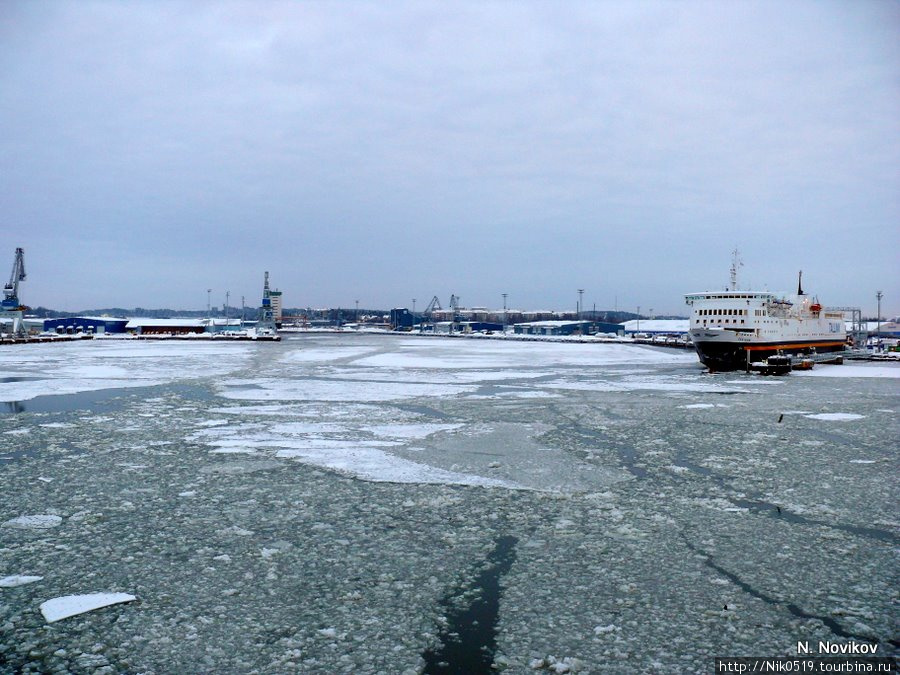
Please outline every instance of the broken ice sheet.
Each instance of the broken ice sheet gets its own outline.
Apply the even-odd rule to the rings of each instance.
[[[819,413],[817,414],[808,414],[803,416],[812,419],[831,421],[848,421],[862,419],[866,416],[853,413]]]
[[[15,575],[12,575],[0,578],[0,588],[12,588],[36,582],[42,580],[43,576]]]
[[[90,594],[63,596],[46,601],[40,605],[40,609],[46,621],[50,623],[91,611],[116,604],[130,602],[136,600],[135,596],[124,593],[92,593]]]
[[[62,517],[55,515],[40,514],[36,515],[23,515],[3,522],[0,527],[19,529],[49,529],[60,525],[62,521]]]

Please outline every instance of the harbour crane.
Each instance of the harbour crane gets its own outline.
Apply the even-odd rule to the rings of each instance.
[[[9,282],[4,286],[4,298],[2,302],[2,309],[5,311],[16,311],[20,310],[24,311],[26,308],[20,304],[18,297],[18,292],[19,282],[26,280],[26,274],[24,264],[24,250],[21,248],[17,248],[15,254],[14,262]]]
[[[460,298],[454,294],[451,294],[450,303],[450,308],[453,313],[453,320],[454,322],[459,320],[459,302]]]
[[[23,248],[17,248],[9,282],[4,287],[4,296],[0,306],[0,319],[11,319],[12,325],[12,333],[19,336],[24,335],[24,312],[27,308],[19,301],[18,294],[19,282],[27,279],[24,264],[24,252]]]
[[[435,310],[441,311],[442,307],[440,302],[438,296],[435,295],[422,314],[430,321],[432,315]]]
[[[455,326],[461,320],[461,316],[459,312],[459,296],[452,293],[450,299],[451,321],[450,332],[452,333]]]
[[[433,317],[434,311],[440,311],[443,309],[441,304],[437,295],[435,295],[427,306],[423,312],[424,321],[432,325],[432,331],[434,326],[434,319]],[[423,326],[420,323],[420,328]]]

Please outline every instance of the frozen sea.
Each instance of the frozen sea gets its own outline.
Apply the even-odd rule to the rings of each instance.
[[[898,655],[900,630],[899,364],[847,364],[774,379],[740,373],[707,375],[692,353],[634,345],[545,343],[353,334],[296,336],[275,344],[95,341],[3,347],[0,361],[0,671],[98,673],[477,673],[481,672],[712,673],[714,656],[795,656],[797,641],[877,642],[879,656]]]

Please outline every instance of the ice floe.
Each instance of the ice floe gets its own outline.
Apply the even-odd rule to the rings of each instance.
[[[12,575],[0,578],[0,588],[10,588],[17,587],[33,583],[41,580],[45,577],[41,576],[17,575]]]
[[[658,375],[652,376],[627,376],[620,379],[610,379],[608,372],[605,377],[599,377],[593,380],[581,376],[577,378],[562,378],[541,384],[542,388],[606,392],[623,392],[645,390],[651,391],[721,393],[745,393],[752,390],[733,386],[727,386],[712,379],[700,380],[694,377]]]
[[[219,395],[228,399],[259,401],[387,401],[426,397],[441,397],[452,396],[474,391],[473,386],[432,383],[411,383],[308,379],[277,379],[273,378],[227,382],[222,383],[228,387],[220,390]]]
[[[833,377],[866,378],[900,378],[900,364],[856,363],[846,363],[841,365],[825,365],[806,371],[793,371],[792,375],[804,377]]]
[[[137,597],[124,593],[93,593],[89,594],[64,596],[55,598],[41,603],[40,609],[48,624],[67,618],[112,605],[134,601]]]
[[[370,432],[377,436],[390,438],[413,439],[423,439],[434,434],[445,431],[453,431],[464,427],[464,424],[386,424],[364,427],[361,430]]]
[[[368,444],[331,442],[325,445],[311,441],[298,447],[277,451],[276,457],[293,459],[333,470],[373,482],[463,485],[485,487],[502,487],[510,489],[522,489],[513,482],[442,469],[425,464],[411,461],[388,453],[373,446],[374,442]]]
[[[21,375],[28,379],[0,384],[0,401],[25,401],[39,396],[67,394],[113,388],[126,388],[156,385],[180,380],[227,374],[243,365],[254,349],[245,343],[205,343],[122,341],[80,341],[69,344],[59,344],[48,350],[42,345],[23,345],[14,350],[4,350],[0,355],[0,368]]]
[[[39,514],[37,515],[23,515],[6,521],[2,523],[1,527],[17,529],[48,529],[59,526],[63,520],[59,515],[45,514]]]
[[[807,414],[803,416],[812,419],[831,421],[848,421],[862,419],[866,416],[853,413],[842,413],[838,412],[836,413],[825,413]]]
[[[448,340],[439,342],[411,339],[400,343],[401,349],[357,359],[353,364],[401,369],[411,368],[456,369],[507,369],[538,364],[542,367],[553,366],[592,366],[626,364],[663,363],[687,363],[696,361],[696,355],[627,344],[602,344],[590,345],[507,341],[476,342],[465,340]]]

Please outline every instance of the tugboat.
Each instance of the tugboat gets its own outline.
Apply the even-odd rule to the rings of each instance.
[[[803,358],[798,361],[792,364],[792,370],[797,370],[801,371],[812,370],[814,366],[814,361],[809,358]]]
[[[846,334],[843,312],[823,307],[817,299],[803,292],[801,270],[796,294],[784,296],[769,292],[737,290],[737,267],[741,264],[735,250],[732,264],[730,290],[687,294],[685,299],[691,310],[689,334],[701,361],[712,372],[750,369],[751,364],[762,362],[769,357],[783,354],[788,356],[814,353],[842,352],[845,348]]]
[[[782,375],[790,373],[792,366],[791,357],[786,355],[777,354],[768,357],[762,361],[750,364],[750,370],[756,371],[763,375]]]

